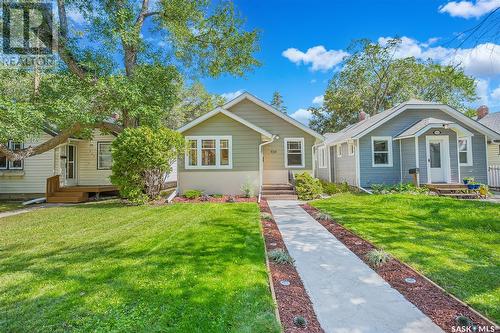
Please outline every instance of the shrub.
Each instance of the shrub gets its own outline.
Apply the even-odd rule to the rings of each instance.
[[[287,252],[282,249],[275,249],[270,251],[269,250],[268,256],[271,260],[278,264],[293,264],[294,262],[293,258],[291,258]]]
[[[254,196],[254,188],[252,184],[248,179],[246,182],[242,184],[241,189],[245,198],[249,198]]]
[[[273,217],[272,214],[266,212],[262,212],[261,215],[261,219],[267,221],[273,221]]]
[[[352,190],[348,183],[347,182],[339,183],[332,183],[327,181],[321,180],[320,180],[323,190],[324,193],[329,195],[333,195],[338,193],[342,193],[351,192]]]
[[[196,199],[201,197],[202,196],[202,192],[198,190],[188,190],[184,192],[184,197],[188,199]]]
[[[304,317],[300,316],[297,316],[293,318],[293,322],[296,327],[298,327],[303,328],[307,326],[307,321]]]
[[[390,260],[390,255],[384,251],[375,249],[370,251],[366,254],[366,258],[369,264],[376,267],[380,266]]]
[[[296,191],[299,199],[304,200],[310,200],[318,198],[322,194],[323,190],[321,184],[319,180],[314,178],[308,173],[304,172],[304,173],[295,175]]]
[[[222,194],[212,194],[211,196],[214,198],[223,198],[224,195]]]
[[[184,146],[184,138],[178,132],[165,128],[153,129],[146,127],[126,128],[112,143],[112,154],[113,160],[111,182],[115,185],[119,187],[121,196],[129,200],[134,203],[143,203],[149,200],[155,199],[159,196],[162,189],[164,175],[171,172],[171,165],[176,159],[179,154],[183,152]]]
[[[315,215],[315,216],[317,220],[322,220],[324,221],[331,220],[331,216],[328,214],[321,212],[320,212]]]

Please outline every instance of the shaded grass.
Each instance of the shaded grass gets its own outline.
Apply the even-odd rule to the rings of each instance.
[[[311,205],[329,214],[340,223],[357,234],[370,241],[421,272],[445,289],[497,322],[500,322],[500,205],[491,203],[459,200],[447,198],[419,195],[366,195],[340,194],[328,199],[313,201]]]
[[[3,212],[19,209],[23,207],[21,203],[22,202],[6,201],[0,201],[0,213]]]
[[[44,209],[0,220],[0,331],[69,331],[86,332],[91,331],[178,332],[279,332],[267,281],[263,244],[259,223],[259,211],[256,204],[180,204],[163,207],[126,207],[116,203],[99,203],[90,205]]]

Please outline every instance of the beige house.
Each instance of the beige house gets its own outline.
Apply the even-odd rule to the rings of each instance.
[[[33,198],[45,196],[47,178],[59,175],[60,186],[67,186],[110,185],[111,165],[111,143],[115,137],[110,134],[104,134],[96,130],[92,140],[84,140],[72,138],[65,143],[49,151],[29,158],[23,161],[12,162],[7,160],[4,156],[0,156],[0,198]],[[9,142],[10,146],[15,149],[30,145],[35,146],[50,139],[55,133],[48,129],[41,136],[31,142],[21,143]]]
[[[487,146],[488,152],[488,178],[490,186],[496,188],[500,188],[500,140],[488,140]],[[500,112],[493,113],[489,113],[487,107],[483,106],[478,113],[479,122],[486,126],[492,130],[500,134]]]
[[[198,118],[179,129],[186,139],[188,148],[185,155],[178,160],[178,187],[180,194],[191,189],[201,190],[208,194],[241,194],[243,184],[251,186],[256,194],[265,193],[266,186],[275,190],[287,194],[291,174],[302,172],[311,172],[314,168],[313,155],[313,146],[323,141],[323,136],[247,92],[226,104]]]

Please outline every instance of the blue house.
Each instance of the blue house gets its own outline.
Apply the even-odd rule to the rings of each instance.
[[[474,177],[478,182],[487,183],[488,168],[487,141],[500,139],[500,134],[447,105],[417,100],[410,100],[370,117],[361,111],[359,122],[349,126],[336,133],[326,133],[324,142],[314,147],[315,160],[314,173],[317,178],[337,183],[346,182],[351,185],[365,188],[375,184],[391,184],[411,182],[414,180],[413,172],[418,171],[416,178],[419,184],[434,183],[457,183],[466,177]]]

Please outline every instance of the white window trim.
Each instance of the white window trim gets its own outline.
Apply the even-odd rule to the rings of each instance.
[[[284,156],[285,168],[305,168],[305,155],[304,138],[284,138]],[[301,165],[297,165],[289,166],[288,164],[288,160],[287,156],[288,154],[287,143],[290,142],[300,142],[301,144]]]
[[[185,139],[187,143],[191,140],[197,140],[197,166],[189,165],[189,148],[186,149],[185,156],[185,169],[223,169],[232,169],[233,165],[232,154],[232,136],[186,136]],[[202,158],[201,149],[202,151],[201,142],[203,140],[216,140],[216,165],[208,165],[206,166],[202,165]],[[220,140],[228,140],[229,155],[228,153],[229,165],[220,165]]]
[[[21,166],[19,167],[14,167],[13,164],[14,162],[7,159],[6,158],[6,163],[5,167],[0,167],[0,170],[24,170],[24,160],[21,160]],[[13,146],[14,142],[11,140],[10,139],[7,145],[9,149],[13,150]],[[21,143],[21,149],[23,149],[24,145],[25,144]],[[16,143],[20,143],[18,142],[17,142]]]
[[[326,157],[326,148],[323,146],[322,146],[318,148],[318,164],[319,168],[327,168]]]
[[[101,145],[103,144],[107,144],[111,145],[113,143],[110,141],[101,141],[97,143],[97,170],[111,170],[112,168],[112,159],[111,161],[111,165],[109,168],[101,166],[99,160],[100,162],[99,154],[101,151]]]
[[[393,156],[392,137],[390,136],[372,136],[371,139],[371,147],[372,163],[372,167],[393,167]],[[388,142],[388,164],[375,164],[375,160],[374,156],[376,152],[374,150],[374,141],[381,141],[383,140]]]
[[[338,144],[337,146],[336,144],[336,156],[338,157],[342,157],[342,144]]]
[[[473,165],[472,146],[472,137],[470,136],[466,136],[468,137],[461,137],[457,139],[457,147],[459,156],[458,157],[459,162],[460,166],[471,166]],[[467,152],[466,150],[467,156],[467,163],[460,163],[460,151],[459,140],[467,140]]]
[[[348,145],[348,155],[350,156],[354,156],[355,154],[355,146],[353,142],[349,142]]]

